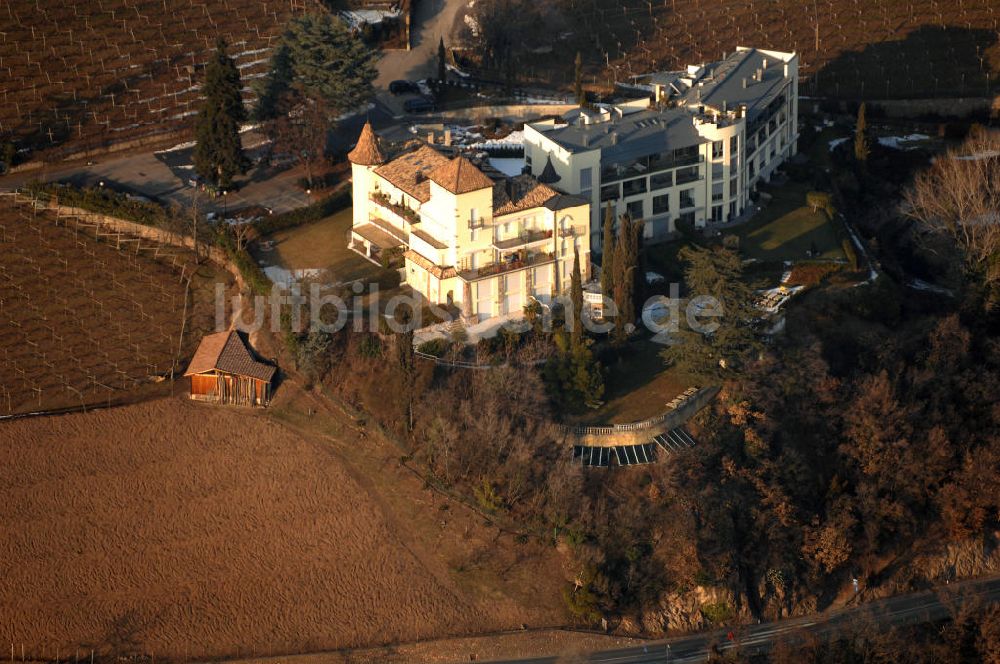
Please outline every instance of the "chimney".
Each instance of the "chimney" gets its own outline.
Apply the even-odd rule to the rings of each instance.
[[[746,77],[745,76],[742,80],[742,86],[745,90],[748,86],[748,81]]]
[[[582,143],[584,147],[589,147],[590,137],[590,136],[588,132],[584,132],[582,136]]]
[[[612,145],[617,145],[618,141],[618,133],[616,132],[612,132],[611,135],[611,141]]]
[[[763,58],[762,61],[762,70],[766,70],[768,65],[768,61],[767,58]]]
[[[450,129],[445,129],[444,134],[444,146],[452,146],[452,135]]]
[[[763,70],[759,68],[756,71],[756,80],[759,82],[763,80]]]
[[[427,140],[429,144],[433,145],[435,142],[435,135],[433,131],[429,131],[427,136]]]

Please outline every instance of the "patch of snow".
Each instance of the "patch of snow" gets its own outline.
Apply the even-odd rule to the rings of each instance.
[[[524,162],[523,158],[489,158],[489,164],[502,173],[511,177],[520,175],[524,166]]]
[[[452,72],[461,77],[466,78],[472,75],[470,73],[464,72],[455,66],[451,64],[446,63],[446,70]]]
[[[958,160],[969,161],[975,161],[993,158],[1000,157],[1000,151],[995,150],[990,150],[969,155],[965,155],[956,157],[954,158]]]
[[[513,131],[503,138],[489,139],[469,144],[469,147],[481,149],[498,148],[507,148],[523,146],[524,142],[524,138],[523,131]]]
[[[273,283],[288,287],[293,283],[305,278],[313,278],[321,276],[323,270],[318,268],[310,269],[301,269],[291,270],[278,266],[267,266],[262,268],[263,272]]]
[[[907,285],[912,288],[919,290],[935,293],[952,297],[954,294],[952,290],[936,285],[914,277]]]
[[[850,139],[847,137],[843,137],[841,138],[837,138],[829,141],[828,148],[831,152],[837,147],[841,144],[846,142]]]
[[[923,134],[916,133],[905,136],[895,136],[879,137],[878,140],[879,144],[888,147],[896,149],[914,149],[914,147],[905,147],[901,144],[929,139],[930,137]]]
[[[401,13],[397,10],[361,9],[355,10],[343,10],[339,12],[340,17],[347,23],[349,27],[356,30],[362,28],[364,24],[378,25],[388,18],[398,18]]]

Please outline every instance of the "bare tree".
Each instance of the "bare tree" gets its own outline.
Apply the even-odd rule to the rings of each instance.
[[[967,140],[958,148],[937,159],[931,167],[917,176],[914,183],[904,196],[903,211],[905,215],[918,221],[931,233],[944,234],[952,238],[963,251],[969,272],[983,281],[988,288],[1000,287],[1000,261],[996,260],[1000,253],[1000,179],[996,176],[1000,165],[1000,131],[974,128]]]

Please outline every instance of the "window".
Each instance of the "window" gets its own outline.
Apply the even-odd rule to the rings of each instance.
[[[669,212],[669,194],[661,194],[663,195],[654,196],[652,200],[652,211],[653,215],[663,214]]]
[[[679,215],[677,222],[678,225],[683,224],[692,227],[694,226],[696,219],[694,212],[687,212]]]
[[[469,215],[469,224],[472,229],[480,225],[480,222],[478,210],[475,208],[471,208]]]
[[[735,157],[738,153],[738,136],[734,136],[730,138],[730,153],[731,157]]]
[[[677,184],[681,184],[694,181],[699,179],[698,167],[696,165],[691,167],[682,168],[677,170],[676,180]]]
[[[477,240],[478,229],[476,227],[472,227],[470,231],[470,241],[474,244]]]
[[[673,184],[673,175],[672,171],[665,171],[667,172],[658,173],[650,176],[650,189],[654,190],[671,187]]]
[[[580,190],[588,189],[592,188],[592,167],[582,168],[579,174],[580,184]]]
[[[526,154],[525,157],[525,163],[528,167],[532,165],[532,159],[530,155]]]
[[[748,174],[751,178],[755,176],[755,161],[751,160],[748,165]]]
[[[694,192],[696,190],[692,189],[685,189],[680,192],[680,209],[686,208],[695,207]]]
[[[715,202],[722,201],[724,196],[723,187],[723,183],[719,182],[712,185],[712,201]]]
[[[776,153],[776,148],[773,142],[770,148],[770,158],[772,159],[775,157]]]
[[[714,141],[712,145],[712,160],[722,159],[724,152],[724,141],[720,140],[718,141]]]
[[[636,179],[630,180],[624,182],[623,185],[624,196],[629,196],[644,193],[647,191],[647,183],[646,178],[640,178]]]
[[[633,220],[642,219],[644,216],[644,202],[641,200],[637,200],[628,203],[626,207],[629,215]]]
[[[618,200],[621,196],[621,188],[619,183],[608,185],[601,186],[601,201]]]
[[[713,222],[721,222],[723,217],[722,216],[723,207],[720,205],[712,207],[712,218],[711,216]]]
[[[737,196],[738,192],[738,181],[736,177],[733,177],[729,183],[729,196],[732,198]]]
[[[645,239],[649,239],[653,238],[654,234],[653,223],[644,223],[643,226],[643,236]]]
[[[735,218],[736,216],[736,202],[734,201],[729,203],[729,219],[731,220]]]

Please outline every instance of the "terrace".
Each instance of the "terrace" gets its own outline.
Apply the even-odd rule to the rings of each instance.
[[[552,238],[553,234],[552,230],[527,230],[520,233],[517,237],[501,240],[494,240],[493,247],[499,250],[509,250],[517,247],[528,246],[543,242]]]
[[[399,221],[399,225],[405,227],[405,223],[416,224],[420,223],[420,217],[419,212],[399,203],[394,203],[388,195],[379,191],[375,191],[370,194],[369,200],[394,217]]]
[[[458,275],[466,281],[470,281],[544,264],[555,262],[556,256],[554,252],[534,252],[518,251],[508,260],[495,261],[476,268],[459,269]]]

